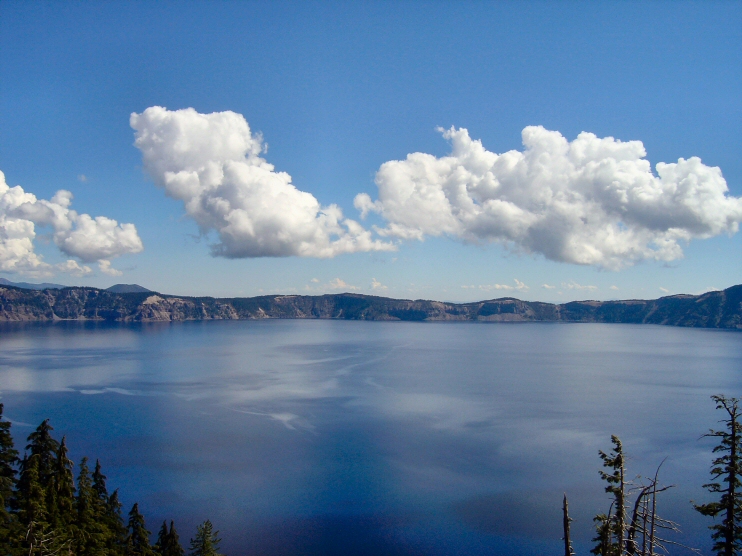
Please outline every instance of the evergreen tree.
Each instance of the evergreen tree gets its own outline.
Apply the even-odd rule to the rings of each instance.
[[[719,500],[708,504],[694,505],[695,509],[704,515],[714,517],[721,516],[722,521],[711,526],[714,552],[719,556],[732,556],[742,552],[742,483],[739,478],[742,473],[742,426],[738,399],[721,396],[711,396],[718,410],[722,410],[726,415],[720,422],[725,425],[724,430],[712,430],[704,436],[721,438],[720,442],[712,451],[721,455],[713,460],[711,472],[713,482],[703,485],[709,492],[720,495]]]
[[[102,469],[99,460],[96,460],[96,465],[92,477],[92,486],[95,493],[95,499],[105,506],[109,498],[109,496],[106,485],[106,476],[102,474]]]
[[[92,476],[92,487],[91,506],[99,537],[99,548],[104,549],[110,554],[119,554],[125,545],[126,539],[126,532],[120,512],[121,505],[118,501],[118,495],[116,491],[111,495],[107,494],[106,477],[102,472],[100,461],[96,459],[96,464]]]
[[[15,449],[13,440],[10,431],[11,423],[2,419],[4,405],[0,402],[0,554],[5,555],[11,552],[11,540],[16,534],[16,521],[10,511],[10,506],[16,483],[16,466],[18,462],[18,453]]]
[[[154,556],[154,552],[151,547],[149,539],[150,533],[146,528],[144,518],[139,512],[138,503],[135,503],[129,513],[129,520],[128,524],[129,534],[127,539],[126,556]]]
[[[48,418],[39,425],[35,431],[28,436],[27,441],[30,443],[26,446],[26,450],[30,450],[30,457],[38,456],[38,472],[40,484],[44,490],[48,489],[52,482],[55,469],[55,462],[57,453],[59,449],[59,444],[51,435],[52,428]]]
[[[109,532],[108,549],[111,553],[118,554],[122,553],[127,545],[127,528],[124,523],[121,513],[122,505],[118,498],[118,490],[116,490],[108,497],[106,505],[105,521]]]
[[[63,437],[56,454],[55,464],[52,484],[50,489],[53,493],[46,498],[54,503],[50,509],[50,520],[53,526],[58,527],[68,527],[74,520],[74,514],[73,514],[75,487],[72,469],[74,465],[68,456],[68,451],[65,437]]]
[[[42,486],[39,478],[40,456],[36,454],[29,457],[25,455],[21,463],[21,471],[14,503],[17,509],[20,528],[19,532],[22,546],[27,549],[29,554],[34,554],[34,549],[48,541],[49,527],[45,490]]]
[[[611,556],[615,554],[615,546],[612,542],[612,516],[600,513],[593,518],[595,524],[596,536],[591,540],[597,544],[590,552],[597,556]]]
[[[166,521],[164,521],[158,535],[158,539],[154,550],[161,556],[184,556],[184,550],[180,544],[178,534],[174,527],[174,523],[171,519],[170,528],[168,531]]]
[[[204,523],[198,526],[195,538],[190,540],[190,556],[224,556],[217,552],[221,539],[218,538],[218,531],[214,532],[212,523],[207,519]]]
[[[171,519],[170,527],[169,531],[168,529],[166,521],[164,521],[159,532],[157,542],[155,546],[156,552],[161,556],[184,556],[184,551],[179,541],[179,537],[175,529],[173,521]]]
[[[161,556],[184,556],[185,554],[184,550],[181,545],[179,540],[179,536],[174,526],[174,522],[171,520],[169,533],[168,534],[168,551]]]
[[[154,547],[156,553],[160,555],[164,554],[168,547],[169,542],[168,534],[168,530],[166,521],[163,521],[162,525],[158,534],[157,540]]]
[[[94,488],[87,463],[88,459],[84,457],[81,462],[77,488],[78,494],[76,502],[77,514],[77,556],[94,555],[101,554],[105,549],[108,539],[108,530],[103,519],[105,508],[99,501],[98,494]]]
[[[599,456],[603,462],[603,466],[613,472],[599,471],[601,477],[606,483],[605,492],[613,495],[612,507],[615,511],[607,520],[603,520],[601,515],[596,517],[599,534],[597,538],[604,538],[606,535],[605,531],[600,532],[607,524],[609,533],[608,540],[608,545],[600,548],[599,554],[622,555],[624,550],[626,523],[625,511],[626,505],[626,491],[624,459],[621,440],[616,436],[612,434],[611,439],[615,449],[609,454],[599,450]],[[607,541],[601,539],[601,544]]]

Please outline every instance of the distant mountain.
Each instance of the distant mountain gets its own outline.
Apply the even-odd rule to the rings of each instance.
[[[14,286],[19,288],[36,290],[53,289],[61,289],[67,287],[63,285],[51,283],[39,283],[39,284],[24,282],[12,282],[4,278],[0,278],[0,285],[7,285]]]
[[[123,294],[95,288],[74,287],[57,290],[34,291],[0,286],[0,321],[104,320],[109,321],[164,321],[285,318],[290,319],[334,319],[357,320],[536,322],[581,322],[655,324],[710,328],[742,329],[742,284],[720,291],[709,292],[701,295],[676,295],[653,300],[579,301],[556,305],[548,303],[522,301],[514,298],[502,298],[462,304],[448,303],[426,300],[403,300],[349,293],[317,296],[277,295],[243,298],[182,297],[154,293],[147,290]]]
[[[117,284],[106,289],[106,291],[114,293],[151,293],[151,290],[145,288],[136,284]]]

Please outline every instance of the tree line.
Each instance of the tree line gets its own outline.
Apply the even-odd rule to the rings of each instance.
[[[173,521],[163,522],[153,547],[150,541],[151,533],[147,530],[144,517],[135,503],[124,520],[118,490],[109,493],[100,463],[97,459],[92,470],[88,458],[83,458],[79,465],[76,481],[73,475],[73,463],[69,457],[65,437],[58,441],[52,436],[53,429],[47,418],[28,436],[24,456],[20,458],[10,431],[11,423],[2,418],[4,404],[0,404],[0,556],[186,556]],[[189,556],[223,556],[218,553],[220,538],[208,519],[198,527],[189,545]]]
[[[680,531],[678,524],[661,516],[658,511],[658,495],[675,486],[659,484],[659,474],[663,461],[652,476],[635,482],[628,479],[626,468],[626,456],[620,438],[611,436],[613,448],[609,453],[598,451],[604,467],[599,472],[611,501],[608,511],[594,516],[596,536],[592,539],[595,544],[590,553],[597,556],[652,556],[669,553],[669,547],[675,546],[700,555],[700,550],[674,541],[666,535]],[[742,554],[742,436],[741,410],[738,399],[717,395],[711,397],[722,416],[723,429],[719,430],[712,429],[703,436],[717,438],[719,443],[713,449],[714,456],[711,467],[711,482],[702,486],[716,497],[714,501],[704,504],[692,503],[695,510],[705,516],[714,518],[714,523],[709,526],[713,543],[712,551],[718,556],[733,556]],[[563,500],[564,555],[575,556],[570,534],[569,504],[565,493]]]

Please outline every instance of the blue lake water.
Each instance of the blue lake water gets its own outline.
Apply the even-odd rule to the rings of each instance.
[[[588,554],[593,515],[609,508],[598,474],[598,449],[610,450],[610,434],[620,435],[629,456],[629,475],[650,475],[666,456],[660,480],[677,486],[660,499],[660,512],[681,524],[685,534],[673,538],[709,552],[708,519],[693,512],[689,500],[704,501],[713,441],[698,438],[720,419],[708,397],[713,394],[742,395],[742,333],[641,325],[549,324],[405,323],[276,320],[129,325],[71,324],[0,326],[0,394],[18,446],[43,418],[50,418],[58,438],[65,434],[74,459],[99,457],[111,488],[120,488],[126,511],[137,500],[153,532],[164,519],[174,519],[184,542],[207,517],[221,530],[223,552],[229,555],[539,555],[560,553],[562,492],[569,494],[577,554]]]

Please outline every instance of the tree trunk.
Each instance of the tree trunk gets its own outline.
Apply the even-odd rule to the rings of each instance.
[[[571,520],[568,513],[568,503],[566,494],[565,492],[563,502],[563,524],[564,538],[565,556],[573,556],[573,554],[570,537],[570,524]]]
[[[737,427],[736,425],[737,415],[736,411],[730,412],[731,418],[731,443],[728,490],[728,499],[726,511],[726,521],[727,525],[725,543],[725,556],[734,556],[734,549],[736,533],[735,516],[734,516],[736,497],[735,489],[736,483],[737,455]]]

